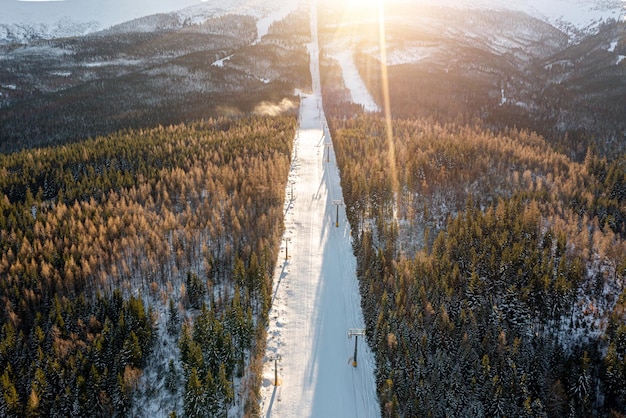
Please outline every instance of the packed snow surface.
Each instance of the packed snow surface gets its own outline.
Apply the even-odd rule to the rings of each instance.
[[[262,417],[376,417],[380,415],[374,380],[374,358],[364,339],[359,337],[357,349],[357,367],[353,367],[355,338],[348,339],[349,329],[363,329],[364,325],[356,276],[356,261],[352,252],[350,229],[341,201],[342,197],[338,170],[321,104],[316,17],[313,8],[312,17],[313,42],[309,46],[314,93],[301,97],[300,127],[295,143],[294,156],[287,193],[284,246],[274,279],[274,295],[270,318],[262,393]],[[278,365],[278,387],[276,385],[274,364]]]
[[[363,106],[364,110],[368,112],[376,112],[380,111],[379,106],[378,106],[369,92],[354,62],[352,50],[348,49],[337,53],[334,57],[339,63],[342,70],[342,75],[345,86],[350,91],[352,102]]]
[[[262,388],[262,417],[375,417],[380,415],[375,387],[373,355],[363,338],[359,337],[357,349],[357,368],[352,365],[355,337],[348,339],[348,331],[355,328],[364,329],[356,274],[356,261],[351,251],[350,230],[343,206],[339,206],[339,227],[336,226],[337,206],[332,203],[342,198],[338,172],[333,152],[328,163],[329,140],[324,128],[317,95],[302,97],[301,126],[296,143],[296,158],[292,167],[293,195],[289,184],[287,191],[286,237],[274,280],[274,297],[271,311]],[[279,386],[274,386],[275,380],[274,360],[277,356]]]

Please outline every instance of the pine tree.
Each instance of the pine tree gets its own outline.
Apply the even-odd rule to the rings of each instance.
[[[134,331],[131,331],[127,339],[124,340],[122,351],[122,358],[121,362],[123,367],[130,365],[134,367],[140,367],[143,363],[143,354],[139,340],[137,336]]]
[[[179,332],[180,328],[180,320],[179,315],[178,308],[172,298],[170,297],[168,307],[168,316],[166,326],[167,331],[170,336],[177,336]]]
[[[194,308],[198,309],[202,306],[206,294],[206,290],[205,286],[200,279],[196,274],[192,272],[187,273],[186,287],[190,305]]]
[[[226,370],[224,364],[220,364],[219,368],[219,372],[216,384],[218,392],[222,395],[223,402],[226,406],[230,405],[234,398],[234,391],[231,380],[227,375]]]
[[[0,378],[0,383],[2,391],[2,401],[0,405],[4,410],[6,417],[16,417],[20,416],[21,407],[19,397],[16,389],[10,377],[10,366],[4,372]]]
[[[176,367],[173,359],[169,359],[168,368],[166,372],[165,383],[164,383],[166,388],[172,395],[176,395],[178,391],[180,382],[180,378]]]
[[[206,402],[205,401],[206,396],[203,387],[202,383],[198,377],[197,369],[194,366],[191,370],[185,389],[184,400],[184,406],[185,416],[188,418],[200,418],[206,416],[206,412],[203,408]]]

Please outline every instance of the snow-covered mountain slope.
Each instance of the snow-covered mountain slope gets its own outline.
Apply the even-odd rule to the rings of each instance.
[[[566,33],[575,41],[582,36],[597,32],[597,28],[603,23],[611,21],[626,21],[626,0],[457,0],[451,1],[429,0],[386,0],[385,4],[388,9],[397,6],[410,7],[416,9],[423,7],[428,9],[435,7],[445,9],[496,11],[520,12],[554,26]],[[358,20],[360,15],[368,15],[362,11],[368,7],[357,9],[352,6],[347,6],[348,2],[339,2],[331,0],[319,0],[324,2],[328,7],[338,9],[345,9],[341,14],[344,21]],[[455,23],[451,23],[450,28],[455,27]]]
[[[132,21],[138,30],[144,31],[163,28],[163,24],[176,26],[201,23],[212,17],[230,14],[250,15],[261,19],[269,16],[291,4],[296,7],[298,0],[283,1],[275,0],[255,1],[241,0],[135,0],[128,2],[121,0],[112,0],[105,2],[94,0],[35,1],[2,0],[2,13],[0,13],[0,42],[26,41],[41,38],[45,39],[83,35]]]
[[[94,0],[35,1],[2,0],[3,6],[0,15],[0,40],[18,41],[39,38],[51,38],[81,35],[110,27],[117,24],[144,16],[159,13],[169,12],[197,4],[200,0],[135,0],[131,2],[126,2],[122,0],[112,0],[105,2]]]
[[[500,9],[505,9],[524,12],[534,17],[547,21],[560,27],[566,27],[575,30],[583,30],[595,27],[602,22],[611,19],[623,19],[624,9],[626,1],[622,0],[457,0],[445,3],[435,0],[416,0],[420,3],[442,6],[465,8]]]
[[[53,38],[82,35],[150,15],[177,12],[175,16],[185,23],[200,23],[210,17],[231,13],[250,15],[260,17],[267,16],[291,3],[297,3],[298,0],[283,1],[279,0],[252,1],[248,0],[134,0],[130,2],[122,0],[111,0],[104,2],[94,0],[28,1],[12,0],[2,0],[2,13],[0,13],[0,41],[21,41],[39,38]],[[395,0],[406,3],[469,8],[507,9],[521,11],[555,25],[573,35],[593,29],[601,23],[610,19],[623,20],[625,15],[626,0],[456,0],[452,2],[442,2],[438,0]]]

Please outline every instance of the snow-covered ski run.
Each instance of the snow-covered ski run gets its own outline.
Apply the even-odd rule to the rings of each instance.
[[[339,204],[342,199],[339,174],[321,104],[316,8],[313,0],[311,6],[312,42],[309,46],[314,93],[302,96],[300,112],[300,126],[294,146],[294,157],[286,195],[285,235],[274,278],[273,302],[271,311],[262,388],[262,417],[379,417],[380,413],[374,382],[374,357],[363,337],[358,337],[357,368],[352,365],[356,337],[348,338],[348,330],[364,328],[356,272],[356,261],[351,248],[351,233],[343,205]],[[275,386],[275,363],[278,367],[277,375],[279,386]]]

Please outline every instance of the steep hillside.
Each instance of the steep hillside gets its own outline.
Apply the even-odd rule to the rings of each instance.
[[[171,29],[171,21],[159,19],[163,28],[156,31],[143,31],[141,23],[129,23],[116,29],[82,37],[33,42],[27,45],[1,46],[0,87],[0,151],[6,153],[30,147],[75,141],[128,128],[140,128],[200,119],[211,116],[246,114],[258,110],[263,103],[280,103],[285,99],[294,101],[294,89],[310,85],[304,41],[310,35],[301,29],[304,12],[294,13],[272,26],[262,39],[258,39],[257,21],[250,16],[231,15],[208,19],[202,23]],[[217,60],[237,53],[236,66],[221,66],[211,65]]]
[[[388,84],[389,102],[392,115],[403,118],[426,117],[441,123],[481,124],[495,130],[517,127],[539,132],[557,149],[582,162],[589,146],[610,157],[624,152],[626,125],[621,115],[626,112],[626,67],[623,61],[625,32],[623,23],[611,21],[597,27],[597,31],[573,44],[567,34],[542,21],[520,12],[489,10],[462,10],[437,6],[425,7],[405,5],[385,8],[384,28],[385,40],[382,49],[379,38],[380,22],[374,19],[337,25],[342,16],[330,12],[324,16],[323,39],[327,69],[333,67],[337,51],[350,51],[363,79],[380,107],[384,107],[384,86]],[[332,96],[339,86],[333,82],[325,93]]]

